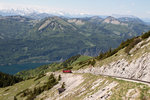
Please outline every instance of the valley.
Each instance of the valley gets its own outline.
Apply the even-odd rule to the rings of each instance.
[[[63,61],[70,57],[74,56],[78,54],[92,56],[97,56],[101,52],[105,52],[111,48],[113,49],[117,47],[121,42],[133,37],[141,35],[143,32],[147,32],[150,28],[150,26],[138,18],[130,18],[126,17],[120,18],[116,18],[109,16],[105,18],[101,18],[97,16],[81,18],[67,18],[55,16],[50,17],[42,19],[32,19],[27,17],[21,16],[0,16],[0,28],[1,26],[0,33],[0,65],[2,66],[10,64],[15,64],[38,63],[48,63],[56,61]]]
[[[150,100],[150,5],[150,0],[94,0],[26,0],[1,0],[0,3],[0,100]]]
[[[0,99],[10,99],[17,98],[17,100],[21,100],[23,99],[28,100],[30,98],[34,98],[34,100],[73,100],[129,100],[150,100],[150,95],[149,64],[149,58],[150,48],[149,50],[150,42],[150,32],[146,32],[146,33],[140,36],[131,39],[124,42],[117,48],[111,51],[101,54],[97,57],[91,57],[78,55],[70,58],[63,62],[58,63],[54,63],[47,65],[42,66],[35,69],[20,72],[15,75],[17,77],[21,77],[26,80],[4,88],[0,88]],[[52,75],[55,77],[55,81],[57,84],[48,89],[46,87],[50,86],[47,83]],[[72,73],[64,73],[61,71],[65,69],[72,70]],[[63,83],[65,90],[61,93],[57,90],[62,87]],[[128,49],[131,45],[132,45],[132,48]],[[31,95],[27,93],[31,91]],[[141,41],[136,42],[138,39]],[[37,95],[33,95],[34,92]]]

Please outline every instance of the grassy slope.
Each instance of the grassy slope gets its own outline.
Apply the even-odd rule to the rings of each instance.
[[[34,82],[35,78],[24,81],[23,81],[12,86],[11,86],[4,88],[0,88],[0,92],[1,96],[0,94],[0,100],[13,100],[14,96],[15,96],[20,92],[27,89],[28,88],[29,89],[33,89],[35,86],[38,87],[41,85],[45,84],[43,83],[45,82],[49,79],[46,79],[49,77],[46,76],[44,77],[43,77],[40,79],[35,81]],[[21,100],[24,99],[19,96],[16,97],[20,100]]]
[[[118,83],[118,85],[110,90],[109,92],[112,91],[112,96],[108,99],[113,100],[122,100],[122,98],[130,99],[132,97],[128,97],[126,96],[128,91],[131,89],[135,90],[129,95],[133,95],[137,92],[134,91],[138,91],[138,95],[136,99],[137,100],[141,100],[144,98],[150,99],[150,92],[149,94],[150,87],[147,86],[139,83],[129,82],[112,78],[108,77],[98,76],[90,74],[73,74],[76,76],[81,75],[84,77],[84,81],[81,84],[74,88],[72,92],[74,92],[72,95],[68,94],[61,100],[70,100],[71,97],[72,99],[73,100],[82,100],[86,97],[91,95],[97,92],[102,89],[106,86],[113,82]],[[46,76],[45,76],[40,79],[35,81],[34,80],[34,79],[27,80],[16,84],[12,86],[4,88],[0,88],[0,100],[13,100],[14,96],[18,94],[20,92],[28,88],[28,89],[32,89],[36,86],[37,87],[43,86],[41,85],[45,83],[43,82],[46,82],[48,77]],[[59,93],[53,89],[56,89],[60,87],[55,87],[48,91],[44,92],[44,95],[43,93],[35,100],[39,100],[39,99],[51,96],[55,96],[48,93],[56,94]],[[94,90],[92,89],[92,85],[93,87],[95,81],[101,79],[99,80],[103,80],[103,82],[102,82],[94,88]],[[23,100],[23,98],[19,95],[17,96],[16,96],[18,100]],[[83,91],[82,92],[83,87],[87,90]]]
[[[143,46],[144,44],[148,44],[149,42],[149,45],[148,45],[141,49],[142,48],[138,48],[136,47],[138,46],[133,47],[138,49],[136,49],[133,53],[132,51],[132,54],[129,55],[125,53],[125,48],[120,50],[120,51],[115,54],[112,56],[100,61],[97,61],[97,65],[101,65],[100,66],[108,64],[114,61],[115,61],[119,60],[124,59],[129,62],[133,61],[134,60],[135,60],[143,55],[143,54],[148,53],[150,52],[150,49],[147,48],[150,48],[150,41],[146,42],[147,38],[146,40],[143,40],[142,42]]]
[[[142,100],[144,98],[148,99],[150,98],[150,94],[149,92],[150,88],[149,86],[138,83],[130,82],[125,81],[112,78],[108,77],[98,76],[90,74],[73,74],[76,76],[80,75],[84,77],[84,81],[79,85],[72,90],[66,90],[70,92],[65,92],[59,95],[58,96],[57,88],[59,88],[59,86],[55,87],[48,91],[42,94],[36,98],[36,100],[40,100],[40,99],[48,97],[52,100],[56,100],[55,99],[64,95],[65,95],[61,100],[83,100],[84,98],[89,96],[89,97],[100,90],[103,90],[102,93],[106,90],[103,89],[111,83],[114,82],[118,84],[117,86],[113,88],[105,94],[106,94],[111,91],[112,92],[112,96],[108,99],[111,100],[122,100],[123,98],[128,99],[130,99],[132,95],[136,94],[136,90],[138,93],[135,100]],[[103,80],[100,84],[96,85],[95,81],[97,81],[98,80]],[[130,90],[133,89],[134,91],[128,94],[131,96],[126,96],[128,91]],[[92,88],[95,84],[95,88],[93,90]],[[72,81],[74,80],[69,80]],[[52,98],[55,97],[57,98]]]
[[[74,65],[75,65],[80,62],[85,61],[93,57],[87,56],[82,56],[80,57],[79,57],[76,61],[71,64]]]
[[[42,74],[51,71],[49,72],[59,71],[57,70],[61,70],[65,67],[61,64],[63,63],[51,63],[53,64],[45,65],[41,66],[35,69],[24,71],[19,72],[15,75],[18,76],[19,76],[25,79],[29,78],[30,77],[34,77],[40,75],[38,74]],[[83,61],[86,61],[92,58],[93,57],[87,56],[80,56],[79,58],[74,61],[70,64],[69,62],[69,65],[66,67],[68,67],[72,66],[73,68],[74,69],[78,69],[76,68],[81,67],[77,64]]]

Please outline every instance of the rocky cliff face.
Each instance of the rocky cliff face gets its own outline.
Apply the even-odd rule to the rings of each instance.
[[[82,70],[84,69],[82,69],[77,72],[84,73],[89,73],[98,74],[109,75],[113,76],[122,77],[136,79],[145,81],[149,81],[150,83],[150,72],[149,74],[150,70],[150,53],[147,53],[145,54],[141,57],[135,60],[134,60],[130,63],[124,59],[113,62],[107,65],[106,65],[99,67],[95,67],[89,68]]]
[[[141,42],[134,47],[130,52],[130,55],[129,55],[131,59],[130,60],[124,57],[120,59],[101,66],[98,64],[94,67],[87,68],[85,69],[81,69],[78,71],[76,72],[83,73],[89,73],[98,74],[114,76],[126,78],[136,79],[144,81],[146,81],[150,82],[150,52],[149,53],[150,49],[150,38],[146,40]],[[140,54],[140,56],[136,56],[138,55]],[[120,54],[119,56],[121,56]]]

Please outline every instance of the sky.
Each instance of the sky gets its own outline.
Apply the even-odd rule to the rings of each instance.
[[[77,13],[83,14],[100,15],[110,15],[114,14],[125,15],[133,15],[142,18],[150,18],[150,0],[0,0],[0,9],[22,8],[28,8],[33,9],[33,8],[41,10],[41,12],[44,11],[58,12],[59,11],[68,13],[73,14],[79,14]]]

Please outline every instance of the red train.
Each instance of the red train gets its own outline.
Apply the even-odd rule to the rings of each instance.
[[[70,70],[63,70],[63,73],[72,73],[72,71]]]

